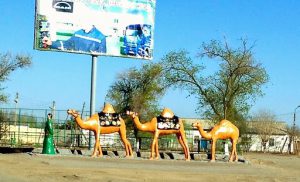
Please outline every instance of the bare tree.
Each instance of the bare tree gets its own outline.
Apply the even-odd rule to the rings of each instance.
[[[31,57],[26,55],[13,55],[10,53],[3,53],[5,54],[0,53],[0,90],[3,90],[2,86],[1,88],[1,83],[7,80],[11,72],[12,72],[19,68],[23,68],[27,67],[31,65]],[[5,102],[7,101],[7,97],[5,94],[1,93],[0,94],[0,102]]]
[[[2,83],[6,81],[11,73],[19,68],[23,68],[27,67],[31,65],[31,58],[30,56],[20,55],[16,55],[14,56],[10,53],[3,53],[5,54],[0,53],[0,91],[3,91],[1,84]],[[9,120],[8,119],[4,114],[5,113],[0,112],[0,139],[5,137],[8,131]],[[7,102],[7,95],[4,93],[0,92],[0,103],[3,102]]]
[[[253,130],[257,133],[261,141],[262,151],[266,152],[267,148],[267,144],[269,141],[271,137],[278,129],[278,125],[276,121],[276,116],[271,111],[265,110],[260,110],[255,114],[253,115],[252,122],[252,126]]]

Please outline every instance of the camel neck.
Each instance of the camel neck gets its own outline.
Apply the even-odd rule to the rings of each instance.
[[[139,119],[140,118],[136,116],[133,120],[135,124],[135,126],[136,126],[138,130],[148,132],[153,132],[155,127],[156,126],[152,126],[151,122],[141,123]]]
[[[209,132],[204,131],[204,129],[202,127],[198,127],[198,129],[202,137],[206,139],[211,139],[212,137],[211,133]]]

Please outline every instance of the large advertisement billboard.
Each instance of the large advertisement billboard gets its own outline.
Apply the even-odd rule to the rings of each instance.
[[[153,51],[153,37],[156,0],[36,0],[35,33],[34,48],[39,50],[50,51],[58,51],[74,53],[126,57],[148,59],[152,59]]]

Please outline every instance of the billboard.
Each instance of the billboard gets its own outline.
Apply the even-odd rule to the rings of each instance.
[[[152,59],[153,53],[153,37],[156,0],[36,0],[35,29],[34,48],[38,50],[49,51],[57,51],[95,55],[113,56],[146,59]]]

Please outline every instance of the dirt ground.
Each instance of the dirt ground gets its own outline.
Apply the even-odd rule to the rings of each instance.
[[[152,161],[152,160],[137,158],[92,158],[87,156],[73,155],[60,155],[52,156],[37,154],[30,154],[23,153],[19,154],[0,154],[0,181],[53,181],[57,182],[70,181],[90,181],[113,182],[140,181],[144,182],[163,181],[198,181],[215,182],[220,181],[224,182],[229,181],[250,181],[277,182],[282,181],[286,182],[291,181],[300,181],[300,157],[275,154],[260,154],[252,153],[243,155],[247,162],[246,163],[238,162],[231,163],[219,161],[213,163],[206,161],[196,161],[192,160],[188,162],[183,160],[173,160],[163,159]]]

